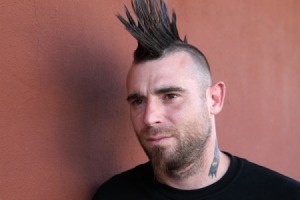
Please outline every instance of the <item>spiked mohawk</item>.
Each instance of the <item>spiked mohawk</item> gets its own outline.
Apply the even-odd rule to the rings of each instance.
[[[168,12],[167,6],[164,0],[132,0],[131,4],[137,19],[137,25],[136,23],[128,10],[126,6],[124,6],[125,11],[128,21],[119,14],[117,16],[120,21],[124,24],[126,28],[134,38],[136,38],[138,42],[138,46],[134,54],[134,58],[135,62],[138,62],[158,58],[162,55],[164,50],[177,43],[180,44],[187,44],[186,36],[183,41],[180,39],[177,28],[176,23],[176,14],[174,9],[172,15],[172,22],[170,19]]]

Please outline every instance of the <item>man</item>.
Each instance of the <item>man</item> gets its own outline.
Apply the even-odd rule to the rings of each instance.
[[[195,47],[187,43],[186,39],[180,40],[176,26],[176,16],[173,11],[172,21],[169,20],[166,4],[160,0],[133,0],[132,5],[138,20],[138,26],[125,6],[128,22],[118,14],[118,17],[128,30],[138,40],[138,46],[134,55],[134,61],[128,73],[127,82],[128,101],[130,105],[130,115],[133,126],[138,139],[145,152],[149,158],[150,162],[138,166],[131,170],[115,176],[101,186],[95,195],[93,200],[104,199],[124,199],[137,200],[152,199],[156,200],[179,199],[189,200],[206,199],[300,199],[300,183],[263,167],[219,150],[218,145],[215,124],[215,115],[222,110],[225,94],[225,85],[222,81],[212,84],[209,65],[204,55]]]

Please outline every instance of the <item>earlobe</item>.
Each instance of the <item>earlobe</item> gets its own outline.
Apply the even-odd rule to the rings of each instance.
[[[226,87],[224,83],[223,82],[219,82],[213,85],[214,86],[209,87],[209,91],[210,105],[209,104],[211,114],[215,115],[219,113],[222,110],[224,102],[225,96]]]

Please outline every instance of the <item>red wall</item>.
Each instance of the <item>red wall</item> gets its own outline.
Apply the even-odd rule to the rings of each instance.
[[[119,12],[123,13],[122,3],[129,5],[130,1],[93,0],[85,1],[76,0],[28,1],[13,1],[5,0],[0,3],[0,167],[0,199],[11,200],[37,200],[44,199],[75,200],[90,199],[97,186],[114,174],[134,166],[146,159],[136,140],[129,121],[127,104],[125,100],[126,92],[124,82],[136,43],[126,32],[114,15]],[[219,141],[222,149],[256,162],[300,180],[299,140],[300,98],[300,1],[296,0],[230,0],[226,1],[214,0],[168,0],[170,8],[175,8],[178,15],[178,25],[182,34],[187,33],[189,42],[199,47],[207,55],[213,70],[214,80],[223,80],[227,85],[227,94],[224,111],[217,117]]]

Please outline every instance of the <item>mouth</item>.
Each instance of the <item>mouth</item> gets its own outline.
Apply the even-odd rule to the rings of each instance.
[[[152,137],[146,138],[146,142],[151,146],[163,145],[164,144],[170,141],[168,140],[171,140],[172,136],[161,136],[157,137]]]

